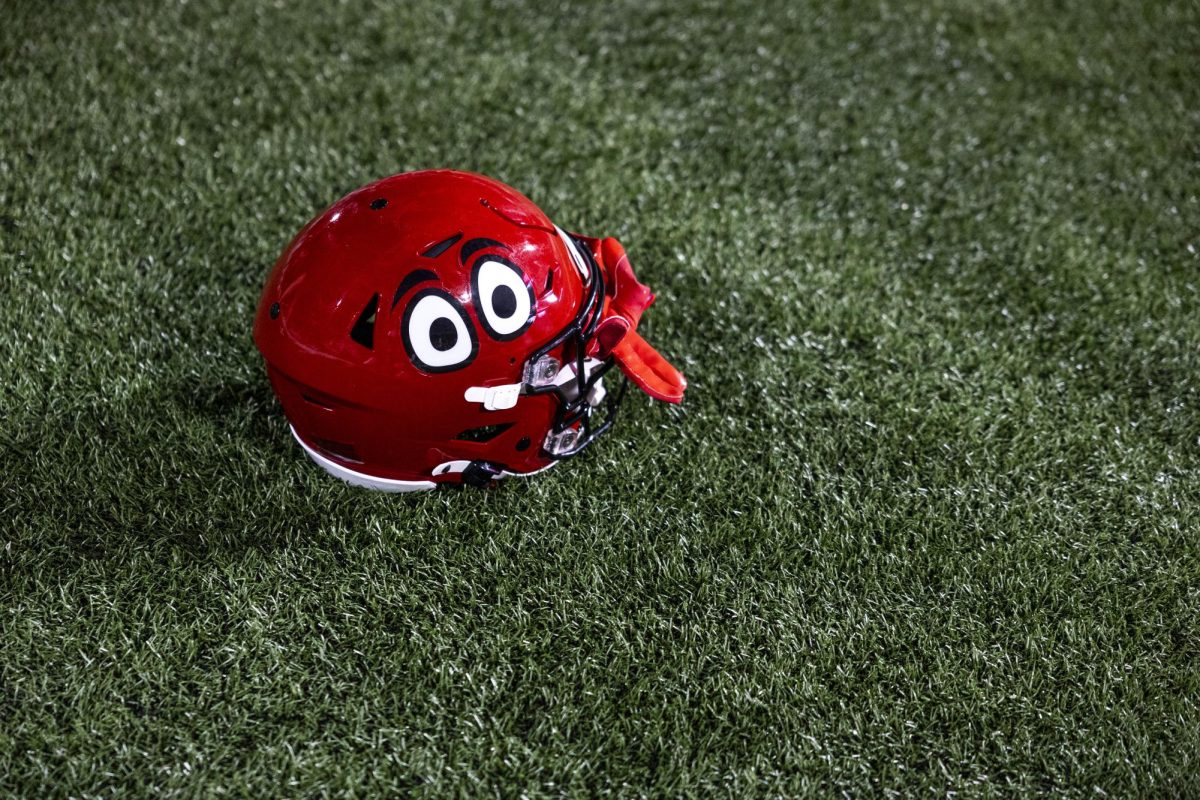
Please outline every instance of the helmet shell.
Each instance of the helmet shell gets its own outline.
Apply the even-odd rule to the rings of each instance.
[[[391,176],[350,193],[309,222],[284,250],[270,274],[256,312],[253,337],[266,362],[270,380],[296,436],[307,449],[352,472],[394,481],[459,482],[461,473],[434,474],[436,467],[457,461],[485,461],[516,474],[533,472],[554,463],[541,446],[554,417],[556,402],[550,395],[522,395],[513,407],[494,411],[464,398],[469,388],[521,383],[526,358],[573,322],[584,297],[585,285],[558,230],[538,207],[515,189],[482,175],[448,170],[431,170]],[[417,299],[434,293],[460,310],[468,334],[474,338],[473,355],[461,363],[432,369],[413,356],[414,321],[404,327]],[[482,261],[501,261],[515,268],[530,297],[529,318],[516,334],[498,336],[488,325],[473,276]]]

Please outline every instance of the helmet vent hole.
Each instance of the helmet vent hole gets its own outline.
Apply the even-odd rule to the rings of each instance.
[[[458,232],[449,237],[431,245],[421,253],[422,257],[429,258],[436,258],[444,253],[463,237],[463,232]]]
[[[301,396],[303,400],[310,404],[329,411],[335,410],[333,401],[322,398],[306,393],[302,393]]]
[[[353,446],[347,443],[318,438],[314,438],[312,441],[320,450],[343,461],[358,463],[363,463]]]
[[[491,425],[478,427],[465,430],[460,433],[456,436],[456,440],[467,441],[481,443],[490,441],[505,431],[512,427],[513,423],[501,423]]]
[[[378,302],[380,295],[376,292],[365,306],[351,329],[350,336],[353,340],[368,349],[373,349],[373,341]]]
[[[370,203],[370,208],[373,210],[380,210],[386,207],[388,203],[387,198],[377,198]]]
[[[528,437],[523,437],[516,443],[516,450],[521,451],[527,450],[531,444],[531,439]]]
[[[542,294],[548,294],[552,290],[553,286],[553,270],[548,270],[547,277],[544,289]]]

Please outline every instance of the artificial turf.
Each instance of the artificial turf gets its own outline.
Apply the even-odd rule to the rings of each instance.
[[[1200,8],[1193,2],[576,3],[40,3],[6,2],[0,32],[0,593],[0,794],[23,796],[674,796],[1200,796],[1200,238]],[[646,336],[683,367],[692,385],[681,409],[633,399],[616,428],[586,455],[535,479],[491,489],[390,497],[345,487],[310,464],[290,437],[249,335],[253,308],[273,258],[306,219],[348,190],[387,174],[428,166],[478,170],[520,187],[566,228],[620,237],[660,300],[644,319]]]

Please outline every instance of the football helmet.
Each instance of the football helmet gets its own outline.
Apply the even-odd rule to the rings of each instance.
[[[604,386],[614,364],[636,386],[659,401],[681,402],[686,379],[635,331],[654,294],[636,279],[621,245],[613,238],[596,239],[565,232],[519,191],[485,176],[458,171],[432,170],[395,175],[354,191],[309,222],[281,254],[266,283],[255,317],[254,339],[265,360],[270,381],[300,446],[323,469],[353,484],[388,491],[409,491],[460,483],[485,485],[501,477],[531,475],[581,451],[612,426],[624,389]]]

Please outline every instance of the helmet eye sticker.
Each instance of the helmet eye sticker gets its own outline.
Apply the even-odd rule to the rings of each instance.
[[[471,277],[473,301],[478,319],[488,334],[496,340],[503,341],[514,339],[526,330],[533,321],[535,313],[535,300],[532,289],[525,281],[523,272],[513,263],[502,257],[489,255],[481,258],[474,263]]]
[[[393,310],[405,294],[419,284],[430,281],[437,281],[438,277],[436,273],[431,270],[425,269],[418,269],[410,273],[401,281],[394,294],[391,306]]]
[[[446,292],[437,288],[426,288],[415,294],[405,309],[401,325],[402,339],[409,357],[419,369],[431,373],[446,372],[458,369],[470,363],[478,353],[478,341],[473,328],[462,307]]]
[[[430,373],[449,372],[466,366],[474,360],[479,351],[479,340],[475,326],[463,306],[454,296],[440,287],[429,287],[416,292],[406,304],[401,322],[401,337],[409,358],[418,369]],[[471,295],[476,319],[490,338],[501,342],[515,339],[530,327],[536,315],[536,300],[533,289],[518,266],[503,256],[484,253],[477,258],[471,268]],[[396,307],[405,295],[422,283],[439,280],[437,273],[427,269],[416,269],[404,277],[393,295],[392,308]],[[460,248],[459,261],[465,266],[471,257],[485,250],[508,249],[503,243],[491,239],[476,238],[466,241]],[[421,255],[430,258],[440,257],[462,238],[461,232],[433,244]]]
[[[485,238],[474,238],[464,243],[460,250],[459,259],[461,264],[465,266],[469,258],[477,252],[483,249],[491,248],[505,250],[509,249],[506,245],[493,239]]]

